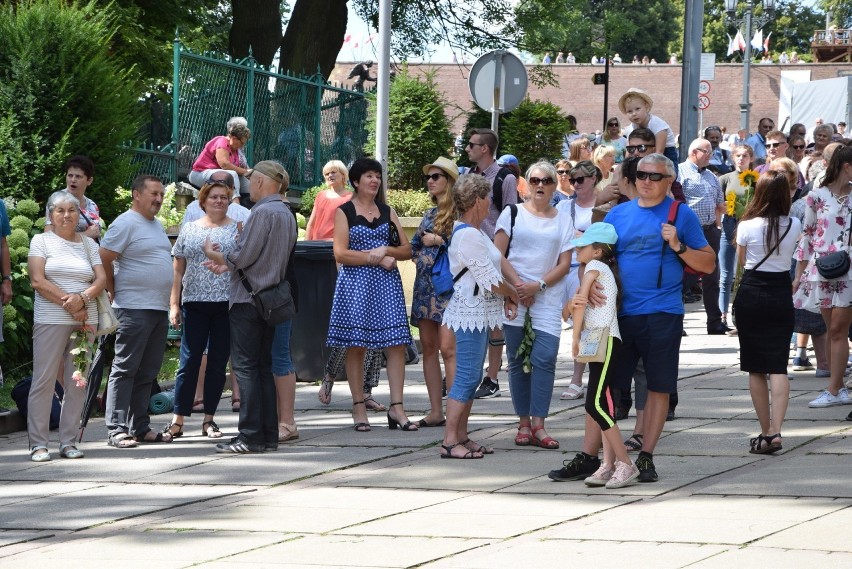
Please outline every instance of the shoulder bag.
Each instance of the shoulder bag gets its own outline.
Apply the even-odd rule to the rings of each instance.
[[[606,356],[610,333],[609,327],[602,327],[604,328],[585,329],[581,332],[579,350],[578,354],[574,361],[586,363],[596,362],[600,363],[606,361]]]
[[[96,336],[104,336],[112,333],[119,327],[119,321],[110,303],[107,291],[103,289],[96,298],[98,317],[98,324],[95,333]],[[85,235],[82,237],[88,260],[91,262],[91,250]]]
[[[278,283],[260,291],[255,292],[248,281],[247,277],[242,269],[237,270],[240,280],[250,296],[253,304],[258,311],[261,317],[268,325],[273,326],[292,319],[297,314],[289,282],[284,278]]]
[[[852,227],[850,227],[849,239],[846,248],[821,256],[815,260],[815,265],[819,274],[824,278],[830,280],[838,279],[847,275],[852,264],[848,251],[848,246],[852,244]],[[850,222],[852,222],[852,215],[850,215]]]

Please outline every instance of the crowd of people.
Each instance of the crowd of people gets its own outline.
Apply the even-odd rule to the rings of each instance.
[[[332,241],[338,273],[326,342],[332,350],[317,398],[328,405],[334,383],[345,377],[351,398],[353,427],[359,434],[372,429],[368,411],[384,411],[389,429],[443,428],[441,459],[481,459],[495,451],[471,439],[468,422],[475,399],[503,396],[498,377],[506,352],[509,392],[518,422],[513,444],[559,450],[560,444],[547,430],[561,333],[572,330],[573,379],[561,399],[585,399],[585,434],[581,451],[548,476],[612,488],[658,480],[653,454],[666,421],[675,417],[679,355],[686,300],[700,286],[708,333],[737,336],[760,431],[748,443],[749,452],[765,455],[780,450],[789,390],[787,371],[791,338],[795,339],[794,369],[811,369],[806,343],[812,337],[820,376],[829,383],[810,408],[852,404],[843,380],[847,369],[852,311],[848,250],[852,245],[852,149],[842,127],[819,123],[810,134],[797,123],[786,136],[764,117],[755,133],[726,138],[722,128],[710,126],[679,157],[672,128],[652,113],[653,99],[641,89],[631,88],[617,101],[627,127],[611,116],[601,138],[573,132],[562,157],[546,157],[521,170],[516,156],[498,154],[499,136],[488,128],[471,129],[464,149],[472,166],[461,173],[455,161],[443,156],[422,166],[423,182],[434,203],[409,241],[395,211],[386,203],[382,164],[366,157],[347,165],[332,159],[323,170],[327,187],[317,197],[308,225],[308,238]],[[163,183],[151,175],[133,181],[131,209],[114,220],[104,234],[96,204],[83,195],[95,173],[90,160],[76,156],[67,163],[67,186],[48,199],[46,231],[33,240],[28,266],[35,294],[34,343],[35,360],[28,426],[32,461],[49,461],[47,420],[54,380],[62,379],[66,392],[58,438],[61,457],[82,458],[74,442],[83,389],[73,383],[75,333],[93,334],[99,317],[95,297],[107,290],[119,321],[106,399],[107,442],[118,450],[146,443],[167,443],[183,435],[192,412],[202,412],[201,435],[215,440],[224,437],[214,419],[230,363],[241,403],[237,436],[215,445],[220,453],[262,453],[299,437],[294,415],[295,373],[289,350],[291,321],[271,322],[255,307],[256,293],[286,284],[299,305],[293,264],[297,222],[284,197],[290,178],[281,164],[264,160],[247,169],[238,150],[251,134],[241,120],[230,121],[227,136],[211,140],[202,152],[221,166],[194,170],[200,190],[173,246],[156,217],[163,200]],[[163,358],[168,324],[183,325],[174,414],[165,429],[152,429],[147,399]],[[410,325],[419,328],[430,409],[419,421],[408,417],[404,397],[405,349],[411,342]],[[416,268],[411,308],[407,311],[398,262],[412,259]],[[387,407],[371,397],[384,364],[391,397]],[[635,403],[636,424],[626,441],[616,425]]]

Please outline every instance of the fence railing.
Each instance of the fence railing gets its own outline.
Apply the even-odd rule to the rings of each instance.
[[[146,137],[151,138],[154,133],[171,132],[170,141],[162,146],[150,140],[140,144],[127,145],[140,172],[155,174],[170,182],[185,179],[193,163],[207,142],[214,137],[225,134],[226,123],[232,116],[245,116],[252,135],[244,150],[249,166],[261,160],[277,160],[284,165],[291,177],[290,188],[303,191],[322,182],[321,168],[329,159],[340,159],[346,164],[363,155],[367,136],[365,127],[368,111],[367,94],[327,83],[319,72],[311,77],[301,77],[273,72],[258,64],[252,56],[238,61],[224,55],[192,53],[175,39],[172,103],[152,114],[161,124],[145,128]]]

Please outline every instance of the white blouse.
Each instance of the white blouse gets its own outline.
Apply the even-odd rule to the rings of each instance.
[[[588,303],[584,314],[583,323],[584,329],[596,329],[610,327],[610,336],[621,339],[616,310],[618,288],[613,274],[609,266],[599,260],[592,260],[585,266],[585,272],[594,270],[600,272],[596,280],[602,284],[607,300],[603,306],[595,307]]]
[[[502,297],[491,292],[492,287],[501,283],[503,279],[500,266],[502,255],[483,231],[470,226],[459,229],[453,234],[448,251],[451,271],[453,275],[457,275],[465,268],[469,269],[454,284],[453,294],[444,313],[442,324],[453,330],[482,330],[502,328]],[[460,222],[455,222],[454,227],[458,226]]]

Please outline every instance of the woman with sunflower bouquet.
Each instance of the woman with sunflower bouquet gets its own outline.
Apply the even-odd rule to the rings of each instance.
[[[738,219],[742,214],[753,190],[758,174],[751,169],[754,157],[754,152],[751,146],[744,144],[734,145],[731,151],[732,160],[736,170],[720,177],[719,181],[725,198],[726,211],[722,218],[722,233],[718,258],[720,270],[720,282],[719,305],[722,317],[722,323],[727,326],[727,317],[729,310],[735,273],[734,264],[736,254],[735,233]],[[747,195],[747,189],[751,189],[750,195]]]

